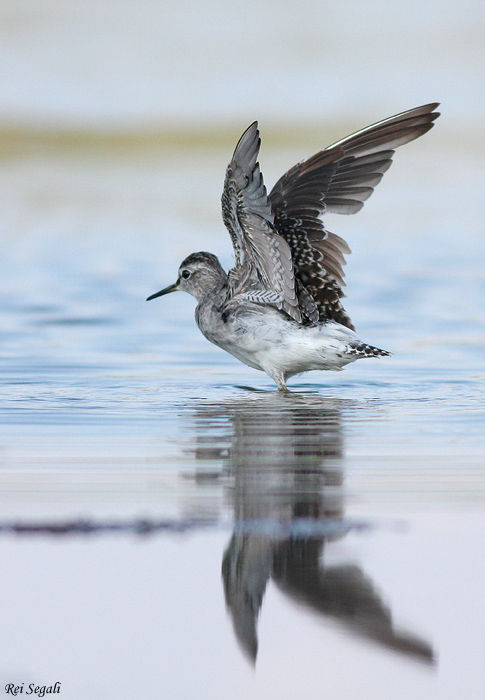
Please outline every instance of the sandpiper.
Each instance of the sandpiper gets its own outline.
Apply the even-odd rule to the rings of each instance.
[[[198,303],[195,312],[196,322],[205,337],[252,368],[265,371],[283,391],[289,377],[311,370],[340,370],[343,366],[360,358],[388,356],[392,354],[361,341],[342,305],[345,256],[351,252],[344,240],[324,227],[321,217],[325,212],[351,214],[358,212],[391,164],[395,148],[417,138],[431,129],[436,118],[438,103],[432,103],[396,115],[356,132],[294,166],[280,178],[268,195],[257,160],[260,146],[260,140],[257,121],[250,125],[240,138],[226,172],[222,200],[223,221],[231,236],[235,255],[235,267],[226,273],[215,255],[205,252],[192,253],[180,265],[177,281],[147,298],[147,301],[180,289],[193,295]]]

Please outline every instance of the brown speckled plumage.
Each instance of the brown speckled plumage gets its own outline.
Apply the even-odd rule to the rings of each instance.
[[[257,159],[260,141],[256,122],[251,125],[241,137],[228,170],[223,197],[224,220],[235,245],[237,270],[242,257],[241,248],[251,247],[251,237],[240,235],[240,225],[234,212],[239,211],[244,219],[244,212],[257,216],[269,240],[276,233],[284,239],[290,248],[296,292],[301,318],[297,319],[305,323],[332,320],[350,328],[354,328],[340,301],[343,296],[345,256],[351,251],[343,239],[325,229],[321,217],[325,213],[353,214],[359,211],[391,164],[395,148],[417,138],[432,128],[434,120],[440,115],[435,111],[438,103],[432,103],[400,114],[372,125],[342,140],[296,165],[280,178],[267,197]],[[281,254],[273,255],[269,252],[276,271],[281,266]],[[279,308],[285,309],[285,298],[282,294]],[[294,309],[292,296],[290,304]]]
[[[325,228],[321,218],[326,212],[353,214],[360,209],[391,164],[394,149],[426,133],[438,116],[435,102],[400,114],[361,130],[296,165],[281,177],[268,196],[257,160],[260,146],[257,122],[252,123],[240,138],[226,172],[222,201],[223,219],[231,237],[235,254],[235,267],[226,274],[215,256],[206,252],[191,254],[181,264],[177,281],[149,298],[154,298],[181,289],[197,298],[196,322],[206,338],[253,368],[265,371],[285,391],[288,377],[312,370],[340,370],[343,366],[360,358],[384,356],[391,354],[361,341],[342,305],[345,257],[350,251],[345,241]]]

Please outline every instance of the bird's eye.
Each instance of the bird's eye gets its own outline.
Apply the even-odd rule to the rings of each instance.
[[[189,270],[183,270],[183,272],[181,274],[182,278],[187,279],[189,278],[191,274]]]

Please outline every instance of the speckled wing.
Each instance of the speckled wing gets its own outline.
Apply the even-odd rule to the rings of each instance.
[[[435,110],[438,104],[434,103],[410,110],[372,125],[345,138],[290,169],[276,184],[269,195],[276,230],[288,242],[292,254],[301,309],[306,323],[332,319],[354,330],[352,323],[341,305],[345,257],[351,251],[344,240],[325,229],[320,217],[326,212],[345,214],[353,214],[360,210],[391,164],[395,148],[417,138],[432,128],[434,120],[440,115]]]
[[[289,245],[275,230],[272,210],[268,200],[266,190],[257,160],[260,144],[257,122],[254,122],[244,133],[238,143],[226,172],[222,201],[223,220],[230,234],[234,246],[236,266],[230,273],[229,278],[232,295],[251,301],[274,305],[277,308],[283,310],[299,323],[302,319],[295,287],[295,282],[291,251]]]

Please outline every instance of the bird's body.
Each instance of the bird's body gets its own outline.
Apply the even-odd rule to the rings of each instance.
[[[205,337],[249,366],[264,371],[284,390],[289,377],[311,370],[338,370],[358,358],[390,355],[389,352],[361,343],[340,301],[342,295],[344,254],[351,252],[344,240],[325,229],[319,217],[326,211],[349,214],[358,211],[391,163],[393,148],[416,138],[430,129],[438,114],[433,111],[437,105],[431,104],[400,114],[354,134],[290,169],[267,195],[257,160],[260,142],[257,124],[252,124],[241,137],[227,170],[222,200],[223,218],[234,245],[236,265],[227,275],[215,255],[204,252],[191,254],[181,263],[177,283],[153,295],[149,299],[180,289],[191,293],[198,301],[195,315],[198,326]]]
[[[265,371],[283,390],[288,377],[310,370],[340,370],[344,365],[368,354],[376,355],[389,353],[362,345],[354,331],[334,321],[317,322],[305,325],[297,322],[271,305],[239,299],[230,295],[227,276],[221,268],[220,282],[215,284],[199,297],[195,315],[196,321],[201,331],[206,338],[252,368]],[[186,259],[183,264],[184,269],[202,269],[204,265],[216,269],[217,259],[206,253],[197,253]]]

